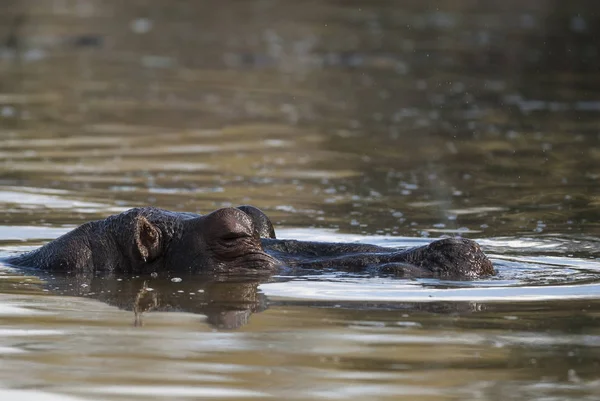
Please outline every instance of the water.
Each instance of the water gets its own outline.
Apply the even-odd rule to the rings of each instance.
[[[84,222],[143,205],[203,213],[221,207],[248,203],[258,206],[272,218],[279,237],[372,243],[399,247],[420,245],[443,235],[460,235],[479,240],[499,271],[496,277],[468,282],[421,279],[410,280],[332,272],[223,280],[166,272],[156,277],[63,276],[0,266],[0,400],[293,399],[520,400],[596,400],[600,391],[599,356],[600,265],[597,261],[600,235],[600,161],[598,8],[593,1],[469,1],[291,2],[261,1],[230,2],[3,1],[0,14],[0,257],[32,249]]]

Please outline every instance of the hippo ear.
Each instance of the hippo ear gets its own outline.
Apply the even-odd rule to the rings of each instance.
[[[250,216],[253,221],[255,227],[259,234],[261,238],[276,238],[275,231],[271,222],[264,212],[257,208],[253,206],[247,205],[243,205],[236,208]]]
[[[151,262],[160,256],[161,248],[161,233],[159,229],[142,216],[138,216],[135,223],[134,238],[134,242],[141,258],[145,262]]]

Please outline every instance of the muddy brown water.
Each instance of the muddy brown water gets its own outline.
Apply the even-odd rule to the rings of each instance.
[[[248,278],[225,280],[166,272],[156,277],[61,276],[0,266],[0,400],[294,399],[411,400],[596,400],[600,395],[600,224],[600,86],[599,11],[595,1],[279,1],[28,1],[2,1],[0,12],[0,257],[29,250],[84,222],[143,205],[201,213],[236,204],[255,204],[273,218],[279,237],[332,241],[357,241],[402,247],[426,243],[445,234],[478,239],[498,267],[498,277],[473,281],[410,280],[328,272],[258,281]]]

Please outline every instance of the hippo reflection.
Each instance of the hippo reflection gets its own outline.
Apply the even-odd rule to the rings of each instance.
[[[176,276],[168,272],[137,276],[116,273],[99,275],[82,273],[57,273],[41,272],[41,278],[46,282],[45,286],[57,294],[93,298],[120,309],[134,312],[133,321],[135,325],[142,325],[144,312],[186,312],[205,316],[205,322],[214,328],[231,330],[239,328],[249,323],[253,314],[262,312],[270,308],[277,308],[284,305],[293,306],[328,308],[331,314],[351,314],[358,309],[381,310],[397,310],[402,313],[453,313],[467,314],[482,310],[483,305],[470,302],[379,302],[334,301],[335,306],[329,301],[312,300],[308,303],[302,300],[288,299],[271,300],[260,291],[259,285],[262,281],[257,278],[239,277],[228,275],[177,274]]]
[[[125,310],[134,312],[134,325],[143,325],[142,317],[145,312],[187,312],[206,316],[206,322],[213,327],[223,329],[235,329],[247,324],[252,314],[264,311],[268,303],[264,294],[258,290],[260,282],[257,278],[237,277],[218,275],[178,274],[174,275],[167,272],[136,276],[116,273],[98,275],[81,273],[57,273],[41,272],[40,277],[46,282],[44,286],[56,294],[92,298]]]
[[[204,216],[191,213],[173,212],[151,207],[137,208],[97,221],[86,223],[36,250],[8,259],[8,263],[18,266],[34,267],[50,271],[68,271],[101,273],[112,272],[143,274],[166,271],[174,271],[196,273],[270,274],[281,268],[314,269],[331,268],[408,276],[429,276],[459,278],[475,278],[495,274],[492,265],[477,243],[466,239],[448,238],[435,241],[427,245],[404,250],[363,244],[326,243],[276,239],[272,224],[263,212],[253,206],[241,206],[237,208],[222,208]]]

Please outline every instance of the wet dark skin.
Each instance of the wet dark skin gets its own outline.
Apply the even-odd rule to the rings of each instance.
[[[168,271],[226,274],[270,274],[282,269],[336,269],[348,271],[365,271],[402,276],[468,279],[489,276],[495,273],[492,265],[477,243],[469,239],[448,238],[435,241],[425,246],[402,250],[365,244],[327,243],[276,239],[272,224],[263,212],[252,206],[241,206],[237,208],[224,208],[203,216],[191,213],[172,212],[156,208],[137,208],[97,221],[87,223],[33,251],[7,260],[12,265],[38,268],[49,271],[103,273],[134,273],[139,274]]]

